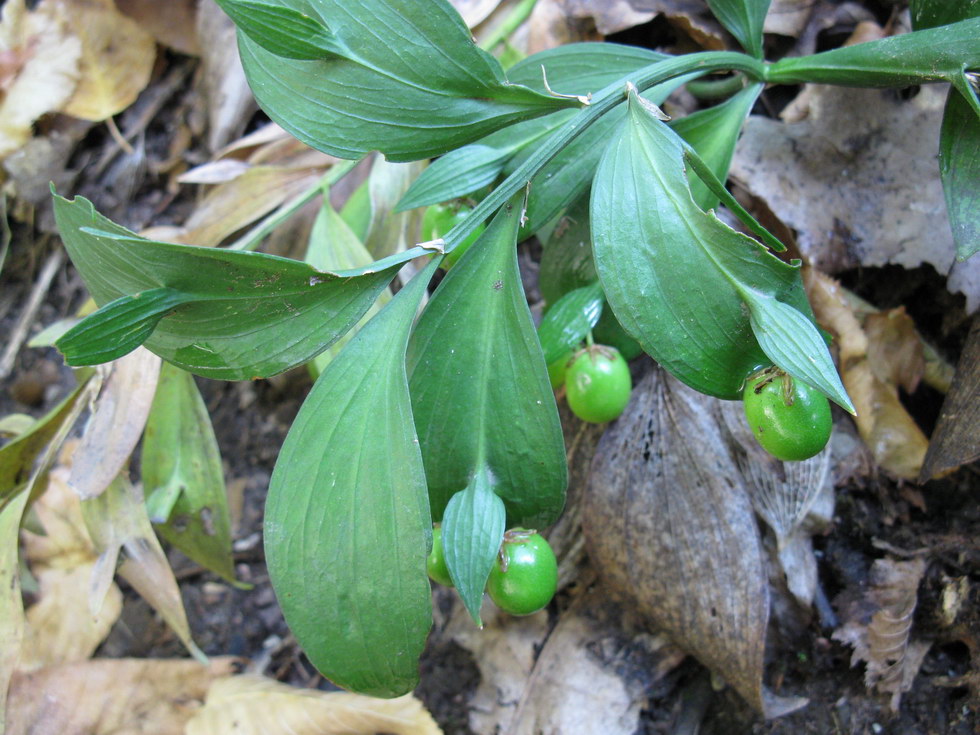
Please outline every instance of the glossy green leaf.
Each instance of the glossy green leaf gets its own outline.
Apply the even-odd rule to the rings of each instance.
[[[362,0],[354,5],[342,0],[267,0],[272,5],[301,10],[333,31],[344,56],[318,60],[285,59],[266,50],[245,33],[239,33],[239,49],[246,75],[258,102],[274,121],[307,145],[344,158],[357,158],[376,149],[393,161],[415,160],[438,155],[470,142],[511,123],[579,103],[537,93],[507,81],[498,61],[475,45],[469,30],[447,0],[414,0],[410,3],[392,3],[385,0]]]
[[[144,434],[141,465],[143,485],[149,516],[158,534],[194,561],[235,583],[232,555],[231,524],[221,458],[208,411],[191,374],[164,362]]]
[[[185,295],[188,300],[161,319],[145,344],[148,349],[188,371],[211,378],[234,380],[270,376],[305,362],[339,338],[356,323],[390,281],[402,262],[425,251],[406,252],[368,268],[340,273],[323,272],[296,261],[258,253],[240,252],[156,242],[141,238],[96,213],[90,202],[80,197],[71,202],[55,196],[55,214],[66,248],[97,303],[104,305],[116,299],[154,289],[171,289]]]
[[[980,17],[980,0],[912,0],[910,7],[912,26],[915,30],[939,26],[965,19]]]
[[[764,85],[755,84],[747,87],[724,102],[670,122],[670,127],[692,146],[718,179],[723,182],[727,179],[728,172],[742,125],[749,114]],[[705,210],[717,207],[718,197],[699,179],[689,177],[693,197],[700,207]]]
[[[539,272],[539,289],[547,305],[553,304],[567,292],[587,285],[597,279],[592,252],[590,219],[589,214],[590,198],[587,192],[570,205],[545,241]]]
[[[476,472],[467,488],[453,495],[446,507],[442,523],[442,535],[445,560],[454,585],[475,622],[482,627],[480,612],[486,583],[500,547],[506,527],[506,511],[503,501],[494,493],[490,471],[482,465]]]
[[[370,196],[367,179],[357,187],[344,204],[340,212],[342,218],[358,239],[363,242],[367,236],[372,218]]]
[[[538,52],[522,60],[508,70],[507,74],[509,81],[546,93],[545,78],[552,90],[558,94],[581,95],[593,94],[610,84],[641,68],[668,59],[669,55],[634,46],[628,46],[612,43],[572,43]]]
[[[134,350],[147,340],[161,319],[176,307],[193,300],[192,295],[169,288],[163,287],[119,297],[84,319],[61,336],[55,345],[63,354],[68,365],[85,366],[109,362],[125,355]]]
[[[372,258],[362,242],[325,198],[324,202],[311,230],[305,261],[319,270],[342,270],[359,268],[371,264]],[[390,290],[386,287],[357,324],[342,337],[314,358],[310,365],[314,380],[364,324],[372,318],[391,297]]]
[[[277,56],[299,60],[315,60],[341,55],[347,51],[323,23],[297,9],[267,2],[258,2],[254,0],[216,0],[217,4],[229,15],[242,32],[264,49]]]
[[[549,365],[579,345],[598,321],[602,313],[604,300],[601,287],[597,281],[590,285],[569,291],[554,303],[544,316],[538,328],[538,335],[546,361]]]
[[[804,83],[808,82],[865,87],[901,87],[927,82],[939,81],[956,82],[964,69],[980,69],[980,17],[946,25],[840,48],[812,55],[782,59],[769,67],[767,81],[775,83]]]
[[[628,121],[606,150],[593,183],[591,204],[593,248],[596,265],[607,301],[628,333],[639,341],[643,348],[679,379],[701,392],[729,399],[738,398],[744,375],[767,359],[753,335],[740,290],[751,289],[777,298],[810,315],[798,269],[779,260],[762,245],[722,223],[713,213],[705,213],[693,202],[684,168],[684,143],[634,94],[630,95]]]
[[[763,58],[763,24],[770,5],[770,0],[707,0],[708,5],[717,19],[726,27],[739,42],[745,50],[757,58]]]
[[[45,415],[36,421],[31,428],[0,448],[0,511],[16,495],[17,491],[24,488],[32,475],[37,459],[56,441],[56,437],[67,432],[89,400],[93,400],[98,386],[94,391],[88,387],[94,375],[93,370],[79,372],[79,383],[66,398]],[[101,380],[96,380],[97,385],[101,385]]]
[[[408,361],[413,404],[426,471],[434,520],[440,520],[452,495],[468,486],[476,470],[485,464],[495,480],[495,492],[504,500],[510,525],[544,527],[553,522],[563,508],[567,469],[560,425],[546,367],[522,287],[515,245],[522,196],[518,195],[498,213],[479,240],[470,247],[438,287],[420,319],[409,347]]]
[[[754,334],[763,350],[774,364],[819,391],[851,413],[856,412],[838,375],[821,333],[813,322],[794,308],[772,297],[746,288],[741,294],[749,308],[751,326]]]
[[[415,430],[404,362],[406,344],[418,306],[437,263],[435,258],[367,324],[321,374],[295,420],[281,450],[271,481],[265,514],[265,549],[270,576],[286,620],[313,665],[336,684],[361,693],[392,698],[413,690],[418,681],[418,663],[431,623],[431,593],[426,571],[426,559],[431,542],[431,526],[422,461]]]

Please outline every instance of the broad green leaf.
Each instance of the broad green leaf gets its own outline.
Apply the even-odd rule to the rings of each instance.
[[[763,350],[774,364],[822,393],[853,414],[855,410],[838,375],[823,338],[815,324],[796,309],[770,296],[747,289],[741,293],[750,310],[750,321],[753,332]]]
[[[146,290],[132,295],[122,296],[108,303],[94,314],[78,323],[58,339],[56,346],[63,354],[67,363],[73,366],[86,366],[110,362],[133,351],[147,340],[161,319],[175,308],[192,300],[192,295],[164,287]]]
[[[669,58],[670,55],[641,48],[610,43],[573,43],[538,52],[522,60],[508,70],[507,76],[510,81],[545,93],[544,78],[553,91],[560,94],[581,95],[593,94],[610,84],[639,69]]]
[[[726,27],[739,42],[745,50],[757,58],[763,58],[763,24],[770,5],[770,0],[707,0],[708,5],[717,19]]]
[[[340,213],[345,222],[358,239],[363,242],[368,234],[372,218],[369,185],[369,180],[365,180],[354,190],[341,209]]]
[[[191,374],[164,362],[143,438],[142,461],[142,478],[148,513],[156,531],[167,541],[196,562],[236,584],[231,549],[231,525],[220,453],[207,409]]]
[[[233,380],[270,376],[305,362],[339,338],[356,323],[390,281],[402,262],[425,251],[407,252],[369,268],[341,273],[323,272],[296,261],[258,253],[241,252],[157,242],[141,238],[99,215],[88,201],[80,197],[71,202],[55,196],[55,215],[65,246],[97,303],[104,305],[122,297],[157,289],[171,289],[185,295],[188,300],[161,319],[145,344],[147,348],[181,368],[206,377]],[[88,319],[100,319],[98,312]]]
[[[956,89],[951,89],[947,100],[940,136],[939,162],[948,214],[959,261],[965,260],[980,251],[980,120],[966,99]]]
[[[958,260],[965,260],[980,250],[980,120],[968,100],[955,90],[950,90],[941,127],[939,156],[941,177]],[[980,17],[980,0],[961,0],[957,3],[946,0],[913,0],[911,7],[913,29],[928,28],[965,19]]]
[[[326,197],[311,231],[305,261],[319,270],[352,269],[365,266],[372,262],[372,257],[358,237],[353,232],[341,216],[333,208]],[[330,361],[336,356],[363,325],[372,318],[391,297],[390,289],[385,288],[357,324],[341,338],[313,359],[311,366],[314,379],[319,375]]]
[[[640,342],[643,349],[679,379],[701,392],[728,399],[738,398],[744,376],[768,359],[753,335],[740,290],[751,289],[780,299],[809,316],[809,310],[797,268],[780,261],[760,244],[726,226],[711,212],[705,213],[693,202],[683,164],[684,144],[675,133],[657,119],[643,99],[630,94],[628,120],[604,154],[593,183],[591,204],[593,247],[596,266],[608,302],[626,331]]]
[[[957,82],[963,69],[974,70],[980,68],[980,17],[947,25],[840,48],[812,55],[782,59],[769,67],[767,81],[774,83],[804,83],[808,82],[865,87],[902,87],[921,83],[938,81]]]
[[[453,583],[474,621],[482,628],[480,611],[487,580],[501,544],[506,527],[506,509],[500,497],[494,493],[492,476],[486,466],[480,466],[467,487],[453,495],[446,507],[442,523],[442,536],[445,559]]]
[[[312,147],[345,158],[357,158],[376,149],[393,161],[415,160],[440,154],[471,142],[510,123],[579,104],[575,101],[551,97],[508,82],[497,59],[475,46],[468,28],[447,0],[414,0],[410,3],[392,3],[387,0],[362,0],[354,5],[344,0],[267,0],[270,5],[300,10],[332,30],[344,56],[318,60],[285,59],[268,51],[243,32],[239,32],[239,48],[246,75],[259,103],[275,122]]]
[[[242,32],[265,50],[277,56],[298,60],[314,60],[343,55],[347,51],[323,23],[297,9],[267,2],[258,2],[254,0],[216,0],[218,5],[229,15]]]
[[[980,0],[911,0],[910,9],[913,30],[929,28],[943,25],[969,18],[974,18],[980,16]]]
[[[763,87],[760,83],[749,86],[722,103],[670,122],[670,127],[692,146],[720,182],[726,180],[737,140],[743,123],[750,112]],[[717,207],[718,199],[701,180],[689,177],[693,197],[700,207],[705,210]]]
[[[424,460],[434,521],[440,520],[452,495],[468,486],[475,472],[485,464],[495,480],[494,490],[505,502],[509,524],[543,528],[553,522],[563,507],[567,473],[561,428],[542,353],[521,284],[515,244],[522,197],[519,193],[498,213],[479,240],[470,247],[444,279],[423,312],[410,343],[408,359],[412,399]]]
[[[404,360],[408,336],[427,283],[437,265],[437,257],[371,319],[324,370],[303,405],[285,441],[271,479],[265,515],[265,549],[270,576],[286,620],[311,662],[334,683],[360,693],[393,698],[412,690],[418,682],[418,662],[431,622],[431,593],[426,572],[426,559],[431,542],[431,524],[426,493],[426,481],[414,425]]]
[[[544,316],[538,328],[538,335],[547,365],[551,364],[579,345],[592,328],[596,325],[603,311],[604,296],[597,280],[592,284],[567,292],[552,305]]]
[[[101,383],[101,378],[93,381],[94,371],[79,372],[79,383],[65,399],[43,417],[37,420],[31,428],[0,448],[0,511],[6,506],[19,490],[26,486],[35,467],[36,460],[55,443],[59,434],[66,434],[89,400],[93,399]]]
[[[6,707],[9,682],[18,662],[24,630],[24,607],[20,582],[21,570],[18,562],[19,530],[29,493],[20,492],[14,501],[7,504],[0,512],[0,638],[3,642],[0,652],[0,732],[5,732]]]

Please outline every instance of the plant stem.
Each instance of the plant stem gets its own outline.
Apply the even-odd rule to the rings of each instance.
[[[745,54],[733,52],[701,52],[663,60],[639,70],[609,85],[595,95],[590,104],[584,107],[562,127],[544,141],[539,149],[532,155],[470,212],[465,219],[444,235],[445,251],[449,252],[467,237],[474,229],[508,201],[518,191],[529,184],[542,168],[573,140],[606,113],[625,100],[627,82],[631,82],[640,92],[672,78],[692,72],[707,73],[726,70],[740,71],[753,80],[766,82],[768,66],[763,62]]]
[[[480,43],[480,47],[487,51],[492,51],[500,43],[506,40],[530,15],[538,0],[521,0],[500,25],[486,38]]]
[[[358,165],[362,159],[340,161],[334,164],[317,182],[290,201],[285,203],[259,223],[258,225],[227,247],[227,250],[254,251],[269,234],[306,204],[318,195],[325,192]]]
[[[688,82],[686,88],[694,97],[700,100],[715,100],[729,97],[742,89],[745,83],[744,77],[738,74],[718,79],[699,79]]]

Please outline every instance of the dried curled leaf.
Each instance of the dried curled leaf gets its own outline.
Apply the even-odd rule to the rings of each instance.
[[[765,635],[769,613],[769,588],[760,539],[750,500],[715,414],[714,399],[693,391],[658,369],[644,378],[637,387],[626,413],[604,434],[597,451],[583,513],[583,526],[593,559],[610,586],[709,668],[726,679],[754,708],[772,718],[802,706],[804,700],[775,698],[762,684]]]
[[[260,676],[240,675],[219,679],[211,685],[205,705],[187,724],[186,735],[202,735],[288,733],[292,735],[373,735],[379,731],[395,735],[441,735],[441,730],[418,699],[412,695],[386,700],[344,692],[328,692],[298,689]]]
[[[863,660],[866,664],[865,685],[883,693],[891,693],[891,708],[897,711],[902,693],[909,690],[931,643],[913,640],[910,635],[917,601],[917,588],[926,568],[926,562],[920,558],[907,561],[878,560],[873,564],[870,574],[870,588],[866,594],[867,609],[873,610],[869,618],[862,616],[849,620],[833,634],[833,638],[853,646],[852,667]]]

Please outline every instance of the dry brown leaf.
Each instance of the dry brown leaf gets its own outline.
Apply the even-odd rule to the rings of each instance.
[[[0,648],[0,732],[4,732],[6,718],[8,685],[18,662],[24,628],[24,616],[20,582],[21,571],[18,561],[18,529],[28,497],[28,492],[20,492],[0,513],[0,641],[4,641]]]
[[[144,429],[155,392],[161,364],[160,358],[142,347],[137,349],[112,363],[112,371],[96,402],[94,412],[85,429],[82,441],[73,458],[69,484],[82,499],[97,497],[113,481],[127,463]]]
[[[863,327],[868,339],[868,359],[876,376],[884,382],[902,387],[908,394],[915,391],[924,373],[925,363],[923,344],[913,321],[906,312],[904,306],[888,311],[870,314],[864,320]]]
[[[183,735],[187,721],[201,705],[213,680],[233,672],[236,660],[228,657],[212,659],[209,666],[190,660],[134,660],[130,659],[96,660],[51,667],[13,677],[10,690],[7,735],[54,733],[61,735],[112,735],[145,733],[149,735]]]
[[[865,684],[869,689],[873,687],[879,692],[892,694],[891,708],[897,712],[902,693],[909,690],[931,644],[912,640],[910,636],[917,599],[917,588],[926,568],[926,562],[920,558],[907,561],[877,560],[872,566],[870,574],[870,587],[865,596],[872,612],[869,619],[864,615],[850,618],[832,637],[854,647],[851,665],[866,662]],[[868,610],[858,605],[854,610]]]
[[[184,232],[181,237],[182,242],[202,246],[216,246],[231,234],[252,223],[317,182],[324,172],[322,167],[262,166],[249,167],[244,173],[225,183],[219,185],[206,196],[186,223]]]
[[[601,578],[683,648],[732,685],[756,710],[775,717],[802,706],[805,700],[775,698],[762,683],[766,628],[769,615],[768,577],[752,505],[715,414],[713,398],[696,393],[657,368],[638,383],[625,414],[607,430],[597,450],[583,513],[583,530]]]
[[[193,656],[203,661],[205,657],[192,640],[180,592],[174,575],[150,522],[142,495],[142,491],[131,485],[124,473],[114,480],[104,493],[83,503],[82,512],[89,531],[100,554],[93,573],[91,604],[94,610],[99,607],[116,571],[158,612]]]
[[[397,735],[441,735],[441,730],[419,700],[412,695],[384,700],[346,692],[327,692],[292,687],[261,676],[241,675],[219,679],[212,684],[205,705],[187,722],[186,735],[251,735],[372,735],[381,732]]]
[[[484,20],[501,4],[502,0],[450,0],[451,3],[463,19],[469,28],[473,28]]]
[[[197,56],[201,51],[195,29],[198,0],[168,0],[163,3],[158,0],[114,0],[120,12],[133,19],[141,28],[149,33],[160,43],[184,54]]]
[[[765,19],[763,29],[765,33],[770,33],[797,38],[803,30],[813,11],[813,0],[773,0]]]
[[[204,73],[201,81],[209,126],[208,137],[208,148],[214,152],[240,135],[256,104],[244,74],[237,48],[236,29],[230,18],[212,1],[198,3],[197,30]]]
[[[928,440],[902,405],[899,399],[897,387],[878,378],[869,359],[869,340],[837,282],[813,269],[807,269],[804,276],[807,289],[818,322],[832,333],[838,346],[842,381],[856,408],[855,420],[861,437],[879,465],[888,472],[898,477],[909,479],[917,478],[928,447]]]
[[[26,11],[24,0],[9,0],[3,5],[0,26],[0,52],[13,62],[7,65],[0,109],[0,160],[18,149],[30,138],[34,121],[43,115],[60,109],[71,97],[79,80],[79,64],[82,54],[82,44],[73,33],[63,5],[53,0],[45,0],[32,12]]]
[[[949,277],[948,289],[966,294],[970,311],[980,306],[980,258],[956,264],[936,155],[936,144],[947,90],[926,84],[912,99],[904,100],[892,91],[820,86],[809,87],[809,118],[792,125],[756,116],[749,117],[738,144],[730,172],[739,184],[764,202],[787,225],[797,230],[799,250],[813,265],[830,274],[851,267],[896,264],[911,268],[927,262]]]
[[[122,592],[114,585],[109,589],[97,614],[93,615],[89,610],[88,599],[94,565],[93,561],[73,568],[48,568],[35,573],[40,587],[40,599],[26,611],[26,630],[18,670],[23,673],[44,667],[89,659],[108,634],[122,610]]]
[[[54,3],[60,5],[69,25],[81,43],[82,53],[79,65],[80,77],[73,95],[61,111],[75,117],[92,121],[102,121],[130,106],[149,82],[156,55],[156,46],[153,37],[134,21],[118,12],[112,0],[45,0],[45,4]]]

